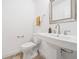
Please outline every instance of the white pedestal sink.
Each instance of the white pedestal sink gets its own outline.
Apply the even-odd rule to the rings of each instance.
[[[69,49],[75,51],[77,51],[77,37],[76,36],[66,35],[61,34],[61,35],[54,34],[48,33],[34,33],[34,37],[35,36],[40,39],[42,39],[50,43],[51,44],[55,45],[59,47]]]

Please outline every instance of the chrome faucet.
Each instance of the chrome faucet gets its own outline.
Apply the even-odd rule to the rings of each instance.
[[[57,34],[61,34],[60,29],[60,25],[58,24],[54,27],[58,30],[56,32]]]
[[[65,30],[64,33],[64,35],[68,35],[68,32],[72,32],[69,30]]]

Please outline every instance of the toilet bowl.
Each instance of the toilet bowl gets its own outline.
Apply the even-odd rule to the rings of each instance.
[[[32,59],[31,55],[32,57],[32,50],[34,46],[35,48],[36,44],[32,42],[26,42],[25,44],[21,45],[21,50],[23,53],[23,59]]]
[[[36,44],[32,42],[28,42],[24,44],[21,46],[25,48],[31,47],[35,45]]]
[[[26,43],[22,45],[21,44],[21,49],[22,51],[27,53],[28,52],[35,46],[36,46],[36,44],[32,42],[28,42]]]
[[[23,59],[31,59],[37,55],[38,54],[37,51],[39,48],[40,43],[41,41],[40,40],[36,38],[32,38],[32,40],[30,40],[30,41],[25,43],[22,45],[21,46],[21,51],[22,51],[24,55]]]

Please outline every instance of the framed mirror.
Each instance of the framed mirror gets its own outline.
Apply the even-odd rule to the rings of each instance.
[[[49,23],[52,24],[57,23],[70,22],[76,21],[76,15],[77,17],[76,12],[76,8],[77,10],[76,4],[76,0],[50,0],[49,7]]]

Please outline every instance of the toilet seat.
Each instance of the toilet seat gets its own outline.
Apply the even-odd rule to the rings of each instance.
[[[35,46],[36,46],[36,44],[32,42],[28,42],[22,45],[21,46],[22,51],[25,51],[26,52],[31,49]]]
[[[26,43],[21,46],[22,48],[26,48],[31,47],[37,45],[31,42],[28,42]]]
[[[32,42],[27,42],[22,45],[21,46],[21,50],[24,54],[23,59],[31,59],[32,57],[32,50],[34,46],[35,48],[36,44]]]

